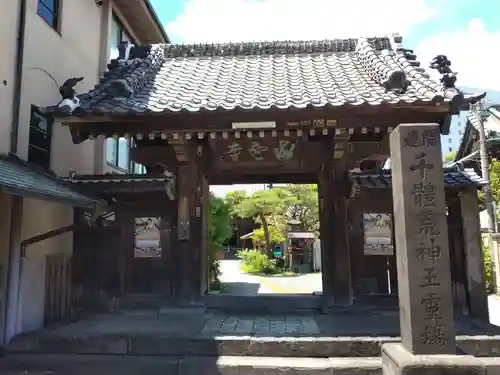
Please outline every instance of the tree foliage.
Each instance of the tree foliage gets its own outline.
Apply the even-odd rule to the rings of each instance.
[[[210,219],[208,225],[210,243],[216,248],[219,249],[223,244],[232,234],[231,224],[230,207],[225,201],[224,199],[217,197],[210,192],[210,201],[209,205],[210,209]]]
[[[242,190],[234,190],[236,191],[229,192],[225,197],[225,201],[229,208],[229,211],[232,218],[240,217],[243,218],[245,217],[239,216],[242,214],[239,209],[240,204],[245,200],[248,198],[246,191]]]
[[[238,216],[244,218],[252,218],[257,222],[261,224],[264,236],[265,248],[268,254],[272,253],[269,226],[270,222],[273,222],[273,216],[281,214],[283,207],[283,202],[292,199],[288,193],[282,189],[276,187],[275,189],[263,190],[258,191],[240,201],[233,208],[233,212]]]
[[[232,234],[230,210],[230,206],[226,203],[224,199],[217,197],[210,192],[209,205],[209,211],[210,213],[208,223],[208,233],[209,237],[208,254],[210,269],[210,280],[215,284],[220,284],[218,277],[220,276],[219,265],[216,255],[216,252],[222,248],[223,244]]]
[[[265,246],[266,251],[270,254],[272,250],[270,244],[284,242],[286,238],[285,234],[288,227],[288,223],[292,220],[298,222],[299,230],[315,232],[319,231],[319,217],[317,187],[316,185],[290,185],[279,187],[267,190],[260,190],[248,197],[243,191],[237,191],[230,193],[226,196],[226,201],[231,207],[230,211],[234,217],[249,218],[253,218],[256,222],[261,224],[261,228],[256,231],[256,237],[262,236]]]
[[[313,184],[301,185],[295,185],[291,184],[281,188],[287,192],[294,199],[290,199],[286,202],[282,211],[282,219],[285,224],[293,220],[299,222],[298,226],[300,230],[308,232],[319,232],[319,217],[318,194],[318,190],[317,185]]]
[[[500,161],[496,159],[492,159],[491,161],[490,168],[490,182],[494,201],[498,203],[500,200]]]
[[[286,237],[284,231],[280,228],[275,225],[270,225],[268,226],[269,232],[269,240],[272,245],[280,244],[286,241]],[[264,242],[265,244],[265,236],[264,231],[262,226],[254,231],[252,238],[259,242]]]
[[[452,152],[444,156],[444,160],[445,162],[449,162],[454,160],[456,155],[456,152]]]

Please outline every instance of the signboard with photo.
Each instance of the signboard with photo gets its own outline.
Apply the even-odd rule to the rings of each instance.
[[[146,218],[135,218],[135,235],[134,258],[161,258],[162,251],[160,244],[160,218],[156,217],[150,217]]]
[[[384,213],[363,213],[364,237],[364,255],[394,255],[394,248],[392,238],[392,218],[390,214]]]

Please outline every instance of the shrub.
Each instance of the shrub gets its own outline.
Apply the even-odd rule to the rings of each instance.
[[[242,269],[246,272],[252,274],[273,274],[278,272],[276,267],[266,254],[258,250],[251,249],[253,250],[246,249],[238,252],[238,257],[242,260],[243,264]]]
[[[493,269],[493,265],[489,245],[483,243],[483,255],[484,259],[485,279],[486,289],[489,295],[495,292],[494,290]]]

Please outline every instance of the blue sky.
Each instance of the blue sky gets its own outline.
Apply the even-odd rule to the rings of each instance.
[[[251,40],[303,40],[385,35],[398,32],[403,36],[403,43],[406,48],[414,49],[424,68],[436,54],[446,54],[450,60],[453,69],[458,72],[458,82],[460,86],[500,91],[500,75],[498,67],[500,60],[500,0],[286,0],[150,0],[173,43],[246,41]],[[454,129],[453,145],[457,143],[458,129]]]

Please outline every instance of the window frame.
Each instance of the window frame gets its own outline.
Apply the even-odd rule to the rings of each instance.
[[[38,166],[47,170],[50,170],[51,165],[52,151],[52,140],[54,124],[54,119],[43,115],[34,105],[31,105],[30,116],[30,120],[28,136],[28,150],[27,159],[28,163]],[[38,145],[36,145],[32,142],[34,137],[35,132],[40,133],[37,135],[44,135],[48,138],[47,143],[47,149],[42,148]],[[34,125],[33,120],[34,116],[40,117],[44,120],[47,125],[47,130],[45,131],[38,127]],[[38,156],[31,151],[36,149],[38,153],[43,152],[46,154],[46,158],[42,161],[35,157]]]
[[[118,49],[119,44],[127,40],[134,44],[137,44],[136,40],[132,36],[126,29],[124,25],[114,11],[112,14],[112,24],[109,37],[109,42],[110,46],[108,51],[111,57],[111,52],[114,48]],[[113,29],[116,24],[118,30],[117,35],[117,40],[112,40],[113,33]],[[113,57],[116,58],[118,57]]]
[[[37,0],[37,15],[49,26],[55,30],[59,32],[60,26],[61,4],[62,0],[52,0],[54,5],[52,10],[47,4],[47,0]],[[41,7],[43,7],[45,11],[49,13],[52,19],[50,20],[47,19],[40,10]]]
[[[127,150],[128,154],[128,168],[119,167],[120,155],[120,138],[116,139],[112,138],[107,138],[105,144],[106,149],[105,156],[106,163],[111,167],[127,173],[135,174],[136,170],[143,171],[137,174],[146,174],[145,166],[134,162],[130,159],[131,150],[134,146],[133,140],[129,139],[127,140],[128,144]],[[123,41],[128,40],[135,44],[137,43],[129,32],[128,32],[118,16],[113,11],[112,16],[112,26],[109,37],[109,42],[110,46],[108,52],[111,55],[112,50],[119,46]],[[114,150],[113,160],[108,159],[108,148],[112,142]],[[118,29],[117,35],[117,40],[113,40],[113,29],[116,25]]]
[[[120,139],[125,139],[122,137],[117,139],[111,138],[107,138],[105,143],[106,149],[105,157],[106,159],[106,163],[111,167],[130,174],[146,174],[145,166],[135,162],[130,158],[132,148],[134,147],[134,143],[132,139],[127,139],[127,147],[126,149],[128,153],[128,167],[124,168],[119,165],[120,156]],[[112,141],[113,146],[114,150],[114,156],[113,160],[108,160],[108,146],[112,143],[108,141]],[[140,172],[135,172],[138,170]]]

